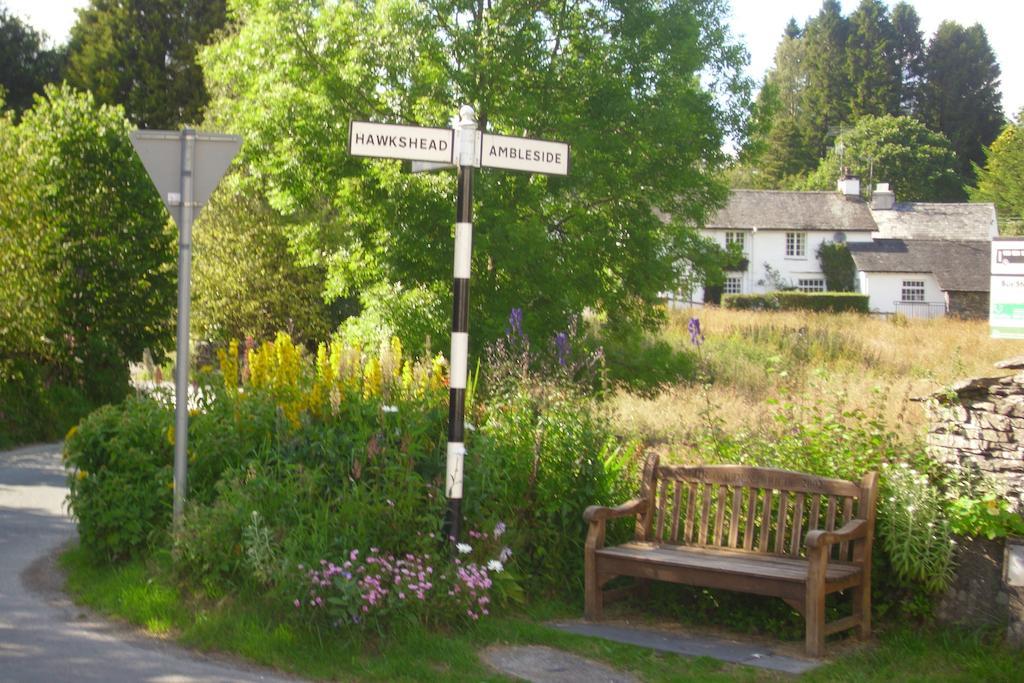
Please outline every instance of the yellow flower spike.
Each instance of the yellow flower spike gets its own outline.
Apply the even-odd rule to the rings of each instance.
[[[88,472],[84,470],[78,470],[76,474],[76,479],[80,481],[86,479],[88,476]]]
[[[409,360],[404,361],[401,374],[401,380],[402,396],[405,398],[411,398],[414,379],[412,362],[410,358]]]
[[[403,361],[403,348],[400,340],[397,336],[393,336],[391,340],[392,372],[392,379],[396,381],[399,379],[401,372]]]
[[[381,372],[380,363],[377,358],[370,358],[364,367],[362,392],[363,398],[371,398],[380,394],[381,382]]]
[[[166,437],[169,444],[173,446],[175,443],[175,429],[174,425],[170,425],[167,429],[166,433]]]
[[[71,427],[68,431],[65,436],[65,441],[69,440],[77,433],[78,429],[78,425],[76,424]]]

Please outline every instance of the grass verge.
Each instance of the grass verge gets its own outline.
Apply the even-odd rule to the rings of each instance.
[[[754,669],[730,665],[706,658],[687,658],[556,631],[541,623],[550,619],[578,617],[579,609],[551,602],[516,616],[488,618],[471,629],[441,633],[412,624],[385,637],[355,635],[347,632],[320,630],[298,623],[280,622],[280,614],[258,599],[227,599],[209,605],[187,599],[169,578],[166,563],[159,560],[137,560],[114,567],[94,564],[77,545],[63,553],[60,563],[67,575],[67,589],[75,600],[102,613],[122,619],[155,634],[169,636],[194,649],[237,655],[255,663],[313,679],[369,681],[499,681],[512,680],[493,671],[480,661],[476,652],[489,645],[544,645],[598,660],[648,681],[762,681],[781,680],[780,676]]]
[[[793,677],[701,658],[687,658],[560,632],[542,624],[547,620],[578,617],[579,609],[555,602],[539,605],[518,616],[490,618],[469,630],[440,633],[411,624],[386,637],[363,637],[336,631],[320,631],[299,623],[281,623],[270,606],[257,599],[222,600],[210,606],[186,599],[168,577],[166,563],[156,560],[130,562],[116,567],[95,565],[77,545],[65,552],[60,561],[67,574],[67,588],[75,600],[105,614],[120,618],[155,634],[167,636],[196,649],[237,655],[255,663],[313,679],[371,681],[509,681],[480,662],[476,652],[491,644],[544,645],[598,660],[649,681],[777,681]],[[954,629],[935,630],[883,624],[874,647],[859,649],[802,677],[809,681],[887,682],[892,681],[1019,681],[1024,656],[1007,648],[995,634]]]

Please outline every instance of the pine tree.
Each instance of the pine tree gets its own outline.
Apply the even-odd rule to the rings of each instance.
[[[896,53],[897,46],[896,33],[889,19],[885,5],[879,0],[863,0],[849,19],[850,31],[846,47],[847,71],[851,86],[850,114],[853,120],[865,115],[876,116],[899,113],[901,75]]]
[[[966,184],[973,184],[975,176],[972,165],[984,163],[984,147],[991,144],[999,134],[1004,122],[999,85],[1001,71],[983,28],[976,24],[967,29],[955,22],[947,21],[941,24],[928,46],[925,65],[925,79],[922,89],[922,108],[921,117],[929,127],[947,135],[958,158],[960,172]]]
[[[806,82],[802,95],[802,110],[800,122],[805,134],[805,142],[817,157],[823,156],[832,144],[831,140],[838,131],[840,125],[849,119],[852,90],[846,66],[846,46],[850,30],[849,22],[842,14],[838,0],[825,0],[818,15],[808,21],[804,31],[804,53],[803,60]]]
[[[924,75],[925,48],[923,35],[920,29],[920,18],[913,7],[904,2],[899,2],[892,10],[891,18],[896,42],[895,55],[901,78],[899,104],[901,114],[916,116],[920,110],[921,87]]]
[[[130,121],[139,127],[174,129],[185,123],[198,123],[208,99],[201,70],[195,60],[196,53],[225,22],[225,0],[92,0],[89,7],[79,12],[79,20],[72,29],[69,50],[68,80],[74,86],[92,92],[101,104],[122,104]]]

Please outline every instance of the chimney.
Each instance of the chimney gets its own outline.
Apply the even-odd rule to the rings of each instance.
[[[844,168],[842,176],[837,180],[837,190],[847,198],[858,198],[860,191],[860,182],[858,177],[850,174],[848,169]]]
[[[875,210],[893,210],[895,203],[895,195],[890,189],[888,183],[878,183],[872,197],[871,209]]]

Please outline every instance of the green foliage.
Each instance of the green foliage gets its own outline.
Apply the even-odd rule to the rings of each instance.
[[[995,204],[1001,233],[1011,235],[1024,234],[1024,111],[1022,111],[1015,122],[1007,125],[997,139],[985,151],[985,165],[983,169],[975,165],[975,170],[978,179],[977,188],[970,191],[972,201],[989,201]]]
[[[884,485],[880,490],[878,509],[878,536],[888,562],[898,579],[905,583],[918,582],[929,592],[938,593],[948,586],[954,571],[951,531],[941,493],[929,480],[927,476],[916,471],[905,462],[888,466],[882,472]]]
[[[773,425],[762,432],[729,436],[711,430],[700,447],[701,454],[713,460],[774,467],[855,481],[869,471],[880,471],[876,551],[879,562],[892,568],[894,581],[889,594],[879,596],[884,603],[918,587],[928,593],[940,591],[948,584],[952,570],[952,546],[940,490],[927,476],[916,471],[929,463],[920,445],[904,443],[877,418],[869,417],[864,411],[847,409],[844,396],[838,396],[832,404],[806,404],[789,401],[778,402]]]
[[[845,243],[838,243],[823,241],[817,249],[817,257],[826,281],[826,287],[829,292],[853,292],[855,287],[856,268],[848,248]]]
[[[822,190],[833,189],[841,166],[864,179],[889,182],[901,201],[962,201],[966,197],[958,170],[957,158],[945,135],[930,130],[917,120],[906,116],[867,116],[860,119],[853,128],[845,131],[839,139],[843,146],[842,157],[833,149],[822,159],[816,171],[807,178],[804,189]],[[864,192],[870,191],[869,183],[865,183]]]
[[[641,394],[652,394],[665,385],[694,380],[697,374],[697,363],[693,354],[675,349],[663,340],[651,340],[647,335],[625,333],[602,337],[602,346],[608,378],[611,382]]]
[[[97,106],[90,95],[48,86],[45,98],[24,115],[18,130],[22,153],[22,171],[39,186],[35,210],[23,218],[37,230],[49,233],[44,261],[49,271],[60,321],[47,335],[56,344],[51,353],[66,381],[79,382],[94,401],[118,400],[127,388],[127,364],[139,360],[147,347],[158,355],[170,345],[175,288],[173,243],[165,211],[127,137],[129,127],[120,109]]]
[[[225,23],[225,0],[97,0],[78,12],[78,20],[72,28],[68,51],[68,82],[78,88],[91,91],[99,103],[123,106],[130,121],[141,128],[177,130],[181,124],[199,123],[208,98],[202,72],[195,59],[196,53]]]
[[[583,509],[592,504],[618,504],[635,494],[638,444],[620,443],[596,411],[596,406],[584,397],[569,390],[544,384],[540,377],[530,376],[513,392],[495,398],[480,409],[481,416],[467,446],[465,494],[464,505],[470,518],[505,521],[518,572],[536,592],[581,595],[583,584],[582,565],[586,526],[582,518]]]
[[[984,29],[979,23],[966,28],[953,21],[943,21],[928,45],[923,84],[921,120],[934,130],[942,132],[949,140],[958,160],[957,169],[966,185],[973,184],[974,176],[972,164],[981,164],[984,158],[984,148],[995,140],[1004,124],[1004,119],[999,88],[1001,71]]]
[[[567,140],[573,145],[572,174],[565,178],[491,171],[478,172],[475,188],[472,318],[474,345],[500,337],[507,311],[516,306],[536,312],[539,330],[545,338],[587,307],[612,312],[626,324],[655,325],[661,318],[656,296],[679,280],[687,260],[700,267],[695,229],[726,196],[716,172],[723,162],[722,139],[744,132],[749,83],[739,75],[742,49],[730,41],[724,22],[724,4],[629,0],[621,6],[544,2],[536,6],[502,0],[473,13],[445,0],[385,4],[288,3],[235,0],[229,6],[237,28],[201,54],[210,94],[209,124],[241,133],[247,139],[242,159],[264,183],[270,204],[290,221],[289,238],[299,259],[328,269],[327,297],[354,297],[368,291],[402,290],[404,305],[372,312],[372,316],[426,315],[426,324],[384,319],[392,328],[435,329],[439,286],[451,286],[453,182],[449,174],[408,174],[397,161],[357,159],[348,155],[343,132],[353,118],[443,126],[462,103],[472,104],[488,132]],[[655,215],[654,206],[673,218],[665,223]],[[524,97],[523,92],[544,92],[544,97]]]
[[[748,294],[724,295],[722,305],[726,308],[741,310],[803,310],[834,313],[849,312],[867,313],[869,311],[867,295],[843,292],[812,293],[792,291],[777,291],[764,294]]]
[[[6,7],[0,5],[0,65],[4,66],[0,74],[0,109],[8,108],[19,114],[33,105],[33,95],[41,94],[46,84],[59,81],[64,70],[65,54],[63,48],[45,48],[46,36],[39,33],[8,11]]]
[[[952,532],[958,535],[976,537],[983,536],[989,539],[999,538],[1011,535],[1024,535],[1024,518],[1019,514],[1012,511],[1007,501],[993,493],[988,493],[979,498],[961,497],[954,500],[946,507]]]
[[[112,560],[127,558],[153,547],[167,530],[170,521],[173,483],[173,442],[167,438],[174,416],[170,408],[149,399],[133,397],[116,406],[104,406],[84,419],[68,436],[65,442],[65,463],[69,470],[69,510],[77,522],[82,545],[96,557]]]
[[[197,222],[194,232],[193,306],[192,319],[194,334],[200,338],[220,343],[251,337],[259,341],[271,339],[278,330],[286,329],[297,339],[309,343],[325,338],[335,322],[322,296],[325,273],[322,267],[300,265],[290,250],[282,219],[267,203],[255,181],[240,173],[223,180]]]
[[[87,398],[81,388],[62,384],[53,378],[51,369],[24,359],[14,359],[0,367],[0,447],[8,447],[33,442],[58,440],[75,424],[95,407]]]
[[[899,113],[901,87],[904,75],[901,71],[897,53],[898,47],[897,36],[885,5],[881,0],[863,0],[849,18],[850,30],[846,45],[847,71],[851,86],[851,118],[855,119],[867,115],[877,116]]]

